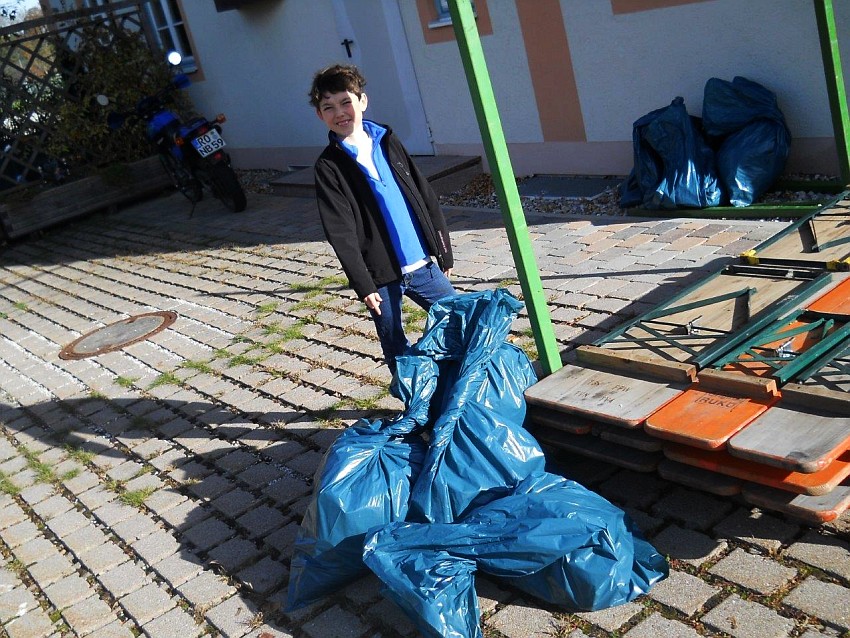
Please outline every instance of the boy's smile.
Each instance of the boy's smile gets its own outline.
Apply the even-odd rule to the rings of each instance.
[[[327,93],[322,96],[317,109],[317,116],[323,120],[330,130],[344,140],[348,138],[362,130],[363,113],[366,109],[368,101],[365,92],[360,97],[349,91],[343,92]]]

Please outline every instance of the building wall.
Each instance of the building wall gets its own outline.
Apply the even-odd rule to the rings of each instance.
[[[516,173],[626,174],[632,167],[632,122],[649,111],[666,105],[681,95],[691,115],[700,115],[704,83],[713,76],[731,80],[737,74],[759,82],[776,92],[794,138],[788,171],[837,171],[831,122],[814,13],[810,0],[583,0],[478,0],[479,13],[486,10],[487,30],[480,36]],[[238,164],[245,166],[277,166],[312,163],[324,140],[325,129],[306,104],[306,91],[315,68],[343,59],[332,0],[266,0],[237,11],[215,13],[209,2],[182,0],[205,79],[191,89],[199,110],[229,113],[226,135]],[[438,154],[483,154],[478,127],[451,28],[429,30],[422,12],[431,0],[397,0],[434,148]],[[349,22],[361,47],[357,61],[369,77],[393,62],[383,21],[380,5],[392,0],[357,0],[358,13]],[[403,110],[393,105],[404,97],[390,74],[381,86],[369,85],[371,116],[394,123]],[[843,47],[844,69],[850,69],[850,3],[835,3]]]

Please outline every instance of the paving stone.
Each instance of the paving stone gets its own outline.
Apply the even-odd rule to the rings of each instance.
[[[260,554],[260,552],[254,543],[246,539],[239,537],[235,537],[223,542],[209,551],[208,556],[209,560],[221,565],[222,568],[229,573],[234,573],[244,566],[256,560]]]
[[[28,566],[47,556],[59,551],[50,541],[43,537],[37,537],[22,544],[14,548],[13,552],[15,556],[24,566]]]
[[[145,624],[142,628],[148,638],[173,638],[178,636],[181,638],[195,638],[201,635],[205,630],[203,626],[196,623],[194,617],[180,608],[176,607]]]
[[[115,615],[111,608],[98,597],[94,596],[65,609],[61,612],[69,625],[80,635],[90,634],[109,624],[115,619]]]
[[[785,557],[793,558],[812,566],[816,567],[845,580],[850,582],[850,544],[832,536],[827,536],[820,534],[816,531],[810,529],[801,540],[791,545],[784,553]]]
[[[236,574],[236,578],[257,594],[268,594],[283,584],[286,580],[289,574],[287,567],[282,563],[268,556],[266,556],[254,564]]]
[[[60,537],[67,535],[89,524],[90,520],[80,512],[76,510],[70,510],[50,520],[45,523],[52,533]]]
[[[236,594],[209,610],[205,616],[208,622],[218,629],[223,635],[229,638],[240,638],[245,635],[251,630],[253,623],[262,618],[256,605]]]
[[[119,599],[119,604],[132,619],[140,625],[144,624],[164,614],[176,606],[176,602],[168,593],[155,583],[149,583],[140,588],[135,590]]]
[[[72,509],[72,504],[63,496],[54,494],[34,505],[33,510],[43,521],[48,521]]]
[[[168,558],[180,551],[180,543],[169,532],[158,530],[133,543],[132,548],[147,564],[152,565]]]
[[[377,626],[385,627],[389,635],[400,636],[420,636],[414,624],[398,606],[394,602],[384,599],[376,604],[369,607],[364,616]]]
[[[616,474],[599,486],[599,493],[615,503],[630,505],[640,509],[647,509],[665,493],[669,490],[669,484],[650,474],[628,471],[623,471]]]
[[[249,633],[245,638],[293,638],[292,634],[284,630],[271,626],[267,624],[263,624],[262,626]]]
[[[203,564],[200,559],[187,551],[183,550],[177,555],[170,556],[167,560],[159,562],[152,566],[158,575],[173,587],[176,588],[199,575],[203,569]]]
[[[339,607],[335,606],[302,625],[302,630],[311,638],[361,638],[367,629],[358,617]]]
[[[737,638],[786,638],[794,628],[794,621],[780,615],[771,609],[758,603],[744,600],[733,593],[716,607],[702,617],[702,622],[718,631],[725,632]]]
[[[118,565],[128,560],[128,556],[121,547],[114,543],[107,543],[100,547],[87,550],[77,555],[79,561],[85,565],[88,570],[96,574],[101,573]]]
[[[125,542],[131,544],[137,540],[155,532],[160,529],[156,522],[146,515],[137,511],[133,516],[112,526],[112,531]]]
[[[671,570],[668,578],[658,583],[650,589],[648,596],[660,603],[678,610],[686,616],[690,616],[702,609],[706,602],[719,592],[719,589],[688,573],[676,570]]]
[[[37,483],[21,490],[19,496],[31,506],[34,506],[55,495],[55,489],[50,483]]]
[[[220,544],[235,534],[235,530],[223,521],[214,518],[210,518],[201,522],[187,530],[182,536],[182,540],[190,542],[200,551],[204,551]]]
[[[9,622],[3,628],[10,638],[46,638],[55,634],[56,628],[48,615],[40,609],[35,609]]]
[[[136,635],[128,625],[132,626],[132,623],[122,623],[119,621],[115,621],[97,630],[97,638],[135,638]]]
[[[739,508],[725,519],[717,524],[714,529],[715,533],[726,538],[739,540],[756,546],[770,552],[776,552],[795,537],[799,530],[799,525],[783,520],[757,510],[750,510]]]
[[[170,488],[158,489],[145,499],[144,503],[145,507],[154,513],[159,515],[179,505],[185,501],[187,497]]]
[[[530,605],[523,601],[519,601],[515,604],[509,604],[488,619],[487,625],[495,628],[509,638],[546,638],[552,635],[554,629],[558,624],[553,614],[534,605]]]
[[[807,614],[812,615],[844,631],[850,630],[850,590],[837,584],[824,582],[810,576],[805,580],[783,599],[784,603]]]
[[[312,487],[306,483],[304,479],[293,477],[283,477],[273,482],[263,489],[263,493],[281,506],[288,506],[312,492]]]
[[[240,488],[234,488],[211,502],[211,506],[229,518],[237,518],[255,507],[258,502],[258,498],[251,493]]]
[[[39,608],[38,602],[30,591],[21,587],[17,587],[5,591],[0,588],[0,625],[1,625],[18,616],[31,610]]]
[[[0,530],[0,538],[12,549],[41,536],[41,533],[36,525],[27,519],[20,522]]]
[[[49,556],[45,557],[28,567],[28,571],[33,579],[43,588],[71,574],[76,571],[75,565],[63,554],[56,552],[52,552]]]
[[[713,566],[709,571],[715,575],[764,595],[771,594],[791,581],[797,574],[796,570],[782,565],[759,555],[751,554],[739,548]]]
[[[175,506],[159,513],[160,517],[170,526],[180,532],[184,531],[199,524],[212,516],[212,511],[191,499],[188,499]]]
[[[576,615],[590,623],[599,627],[608,632],[615,632],[644,609],[639,604],[629,602],[622,605],[598,611],[577,613]]]
[[[250,538],[255,538],[267,535],[275,529],[279,527],[285,522],[285,518],[278,509],[274,509],[266,505],[262,505],[252,509],[237,519],[237,523],[249,532]]]
[[[102,573],[98,574],[98,579],[106,590],[115,598],[120,598],[150,583],[152,579],[137,565],[130,560],[111,568]]]
[[[715,540],[699,532],[681,528],[675,525],[670,525],[653,538],[653,544],[660,553],[669,556],[673,559],[681,560],[696,567],[700,566],[704,563],[715,558],[726,550],[727,542]]]
[[[678,621],[666,618],[657,612],[642,621],[633,628],[624,634],[624,638],[657,638],[662,636],[665,638],[699,638],[700,634],[692,628]]]
[[[75,573],[69,575],[54,583],[44,588],[44,593],[53,605],[58,609],[63,609],[95,595],[95,591],[84,578]]]
[[[177,587],[178,591],[193,605],[207,607],[217,604],[234,593],[235,589],[227,583],[224,578],[210,571],[203,571],[193,579]]]

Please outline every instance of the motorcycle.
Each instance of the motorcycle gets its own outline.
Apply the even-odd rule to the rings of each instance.
[[[242,212],[247,206],[246,196],[232,167],[229,155],[223,150],[226,144],[221,134],[221,124],[227,120],[223,114],[217,115],[213,120],[197,117],[185,122],[167,106],[173,99],[174,92],[188,87],[192,82],[185,74],[179,73],[174,76],[165,87],[154,94],[141,98],[130,112],[113,111],[107,115],[107,123],[111,130],[121,128],[131,116],[145,121],[145,133],[148,140],[156,150],[165,169],[177,190],[187,197],[192,204],[192,213],[196,203],[202,200],[205,187],[218,199],[234,212]],[[104,105],[109,104],[109,98],[98,95],[98,101]],[[169,62],[176,65],[179,61],[172,52],[169,56]]]

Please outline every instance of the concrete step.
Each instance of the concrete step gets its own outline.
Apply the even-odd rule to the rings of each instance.
[[[481,157],[473,156],[415,156],[414,161],[427,178],[438,195],[447,194],[455,191],[468,183],[476,176],[483,172]],[[315,190],[313,168],[309,167],[295,171],[270,182],[274,194],[289,197],[315,197]]]

